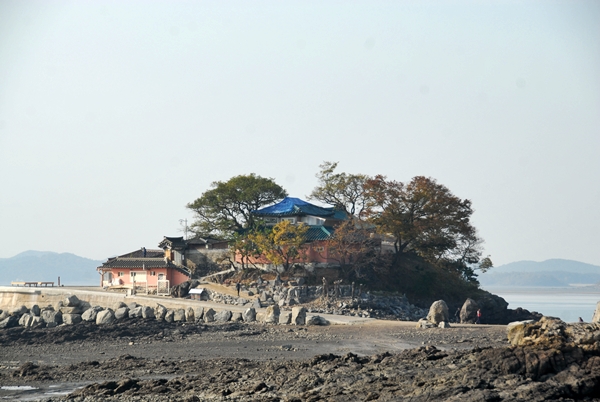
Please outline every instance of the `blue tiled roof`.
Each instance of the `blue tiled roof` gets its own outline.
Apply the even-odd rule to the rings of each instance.
[[[320,207],[297,198],[287,197],[280,202],[274,205],[257,210],[251,212],[258,216],[286,216],[309,215],[323,217],[332,217],[338,219],[345,219],[345,215],[341,217],[338,211],[331,207],[329,208]]]

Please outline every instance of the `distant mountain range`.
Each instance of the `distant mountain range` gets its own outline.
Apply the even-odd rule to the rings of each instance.
[[[492,268],[491,270],[484,274],[479,274],[479,280],[483,288],[484,287],[566,287],[574,285],[592,285],[600,283],[600,266],[580,262],[571,260],[557,259],[551,259],[542,262],[526,261],[519,261]]]
[[[67,286],[72,285],[100,285],[100,275],[95,269],[104,262],[81,257],[70,253],[40,252],[42,251],[26,251],[10,258],[0,258],[0,285],[9,285],[13,281],[53,281],[57,285],[59,275],[62,283]]]

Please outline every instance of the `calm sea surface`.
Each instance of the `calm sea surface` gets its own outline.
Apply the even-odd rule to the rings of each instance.
[[[501,288],[487,287],[484,289],[504,298],[509,304],[509,308],[513,309],[520,307],[532,311],[536,311],[545,315],[561,318],[564,322],[577,322],[580,316],[587,322],[591,321],[597,302],[600,301],[600,288],[596,287],[545,288]]]

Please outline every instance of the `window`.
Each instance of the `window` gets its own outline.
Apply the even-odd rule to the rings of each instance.
[[[282,221],[288,221],[293,224],[296,222],[296,218],[290,217],[292,218],[282,218]]]
[[[135,277],[136,276],[136,272],[132,272],[130,273],[131,277]]]
[[[122,272],[118,272],[118,276],[120,277],[124,276],[124,273]]]
[[[151,271],[151,276],[156,276],[156,271]]]
[[[313,250],[317,252],[322,252],[324,251],[324,247],[322,246],[317,246],[313,247]]]

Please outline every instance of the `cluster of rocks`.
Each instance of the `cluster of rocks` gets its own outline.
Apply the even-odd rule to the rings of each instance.
[[[248,307],[242,312],[233,312],[229,310],[223,310],[218,312],[211,308],[193,307],[170,309],[158,303],[155,308],[139,305],[135,302],[127,304],[120,301],[114,309],[91,305],[74,296],[69,296],[55,307],[50,305],[42,308],[35,304],[30,310],[24,306],[16,308],[9,312],[0,312],[0,328],[10,328],[20,325],[27,328],[44,327],[54,327],[60,325],[74,325],[83,321],[88,322],[94,322],[98,325],[105,325],[128,319],[138,319],[155,320],[169,322],[202,322],[206,323],[217,322],[253,322],[259,320],[266,323],[279,324],[312,325],[327,325],[328,321],[318,316],[311,317],[307,320],[307,309],[299,306],[295,307],[289,312],[282,312],[277,305],[269,306],[264,314],[257,314],[255,307]]]
[[[568,324],[557,318],[544,316],[538,321],[530,320],[510,323],[507,328],[507,336],[510,343],[514,346],[534,347],[547,349],[552,348],[578,347],[586,351],[593,352],[600,352],[600,322],[584,323],[576,323]]]

